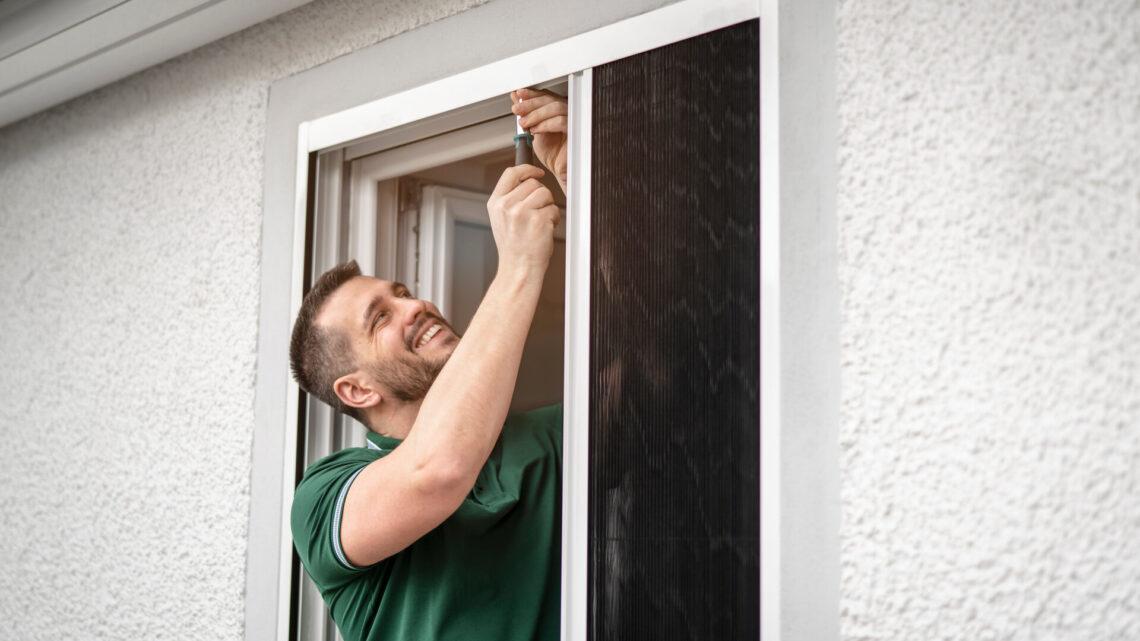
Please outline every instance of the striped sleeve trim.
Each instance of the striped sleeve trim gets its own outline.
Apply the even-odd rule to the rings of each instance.
[[[344,502],[349,489],[354,479],[364,470],[363,466],[347,479],[339,493],[336,501],[334,513],[331,526],[331,535],[333,550],[339,562],[345,567],[352,570],[358,570],[365,569],[353,565],[347,559],[341,546],[340,533],[340,528],[343,512]]]

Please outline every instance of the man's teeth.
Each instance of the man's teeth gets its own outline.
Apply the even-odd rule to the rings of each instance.
[[[426,332],[423,335],[419,341],[417,346],[420,347],[424,346],[441,328],[441,325],[435,324]]]

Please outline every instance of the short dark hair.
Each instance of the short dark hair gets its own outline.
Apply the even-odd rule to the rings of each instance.
[[[349,338],[343,330],[335,328],[322,328],[316,324],[316,319],[328,298],[343,284],[353,278],[361,275],[361,271],[355,259],[336,266],[323,273],[304,297],[293,330],[290,345],[290,363],[294,378],[304,391],[318,398],[337,410],[360,420],[361,416],[356,408],[345,405],[334,391],[333,384],[340,377],[357,369]]]

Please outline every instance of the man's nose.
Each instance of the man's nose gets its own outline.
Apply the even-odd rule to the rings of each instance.
[[[415,322],[421,315],[427,311],[427,304],[425,300],[406,298],[404,299],[399,299],[403,308],[405,319],[405,323],[410,324]]]

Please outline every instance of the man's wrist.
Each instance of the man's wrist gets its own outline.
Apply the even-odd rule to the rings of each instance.
[[[538,259],[508,259],[500,261],[495,279],[513,288],[522,285],[537,282],[540,286],[549,263],[549,259],[545,261]]]

